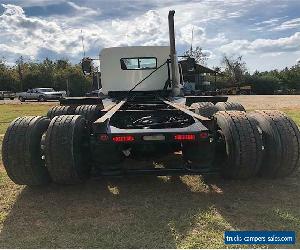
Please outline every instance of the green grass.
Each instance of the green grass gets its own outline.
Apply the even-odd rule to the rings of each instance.
[[[2,146],[3,136],[4,135],[0,135],[0,146]],[[0,165],[2,162],[2,150],[0,150]]]
[[[225,230],[296,230],[299,239],[300,231],[299,173],[295,176],[286,180],[268,181],[257,179],[242,182],[234,181],[224,181],[218,178],[208,181],[203,180],[198,177],[186,177],[167,179],[152,177],[139,177],[91,180],[84,184],[66,187],[55,185],[33,189],[17,186],[13,184],[5,177],[0,185],[1,192],[0,207],[0,218],[2,229],[0,229],[0,248],[17,247],[34,248],[163,248],[224,248],[223,235]],[[112,188],[119,191],[112,193]],[[299,241],[296,246],[300,247]]]
[[[46,114],[48,110],[51,106],[55,105],[54,103],[44,104],[33,104],[28,103],[24,104],[0,104],[0,135],[5,133],[5,132],[11,121],[20,116],[33,115],[46,115]]]
[[[300,127],[300,111],[299,109],[296,109],[292,110],[283,110],[284,112],[296,122],[299,127]]]
[[[266,180],[257,178],[246,181],[226,181],[218,177],[207,179],[197,176],[169,177],[142,177],[102,178],[98,180],[90,180],[80,185],[68,186],[51,185],[37,188],[32,188],[16,185],[10,181],[1,165],[0,168],[0,248],[144,248],[225,248],[223,237],[225,230],[296,230],[298,243],[294,247],[300,247],[300,194],[299,170],[294,176],[280,180]],[[44,115],[50,106],[34,105],[25,105],[0,105],[0,120],[9,121],[20,115]],[[298,110],[285,110],[300,125],[300,116]],[[5,132],[7,125],[2,125],[0,134]],[[230,246],[234,247],[250,247],[248,246]]]

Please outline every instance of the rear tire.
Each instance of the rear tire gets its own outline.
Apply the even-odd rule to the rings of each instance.
[[[25,98],[24,98],[21,96],[18,98],[20,102],[24,102],[25,100]]]
[[[99,106],[95,105],[81,105],[76,108],[75,113],[76,115],[80,115],[84,117],[87,121],[92,122],[96,121],[97,119],[101,117],[101,108]]]
[[[214,106],[216,106],[218,110],[223,111],[235,110],[240,111],[246,111],[244,107],[239,103],[231,102],[219,102]]]
[[[72,184],[80,182],[84,180],[88,177],[90,170],[89,144],[88,146],[89,136],[86,126],[86,121],[82,116],[74,115],[63,115],[61,116],[57,116],[53,118],[46,133],[45,146],[45,150],[46,166],[53,181],[57,183],[66,184]]]
[[[220,111],[215,116],[218,125],[220,129],[220,133],[223,138],[224,145],[222,154],[224,158],[220,160],[220,155],[216,155],[216,159],[219,159],[219,165],[220,165],[223,176],[234,179],[246,179],[255,176],[259,170],[262,158],[262,141],[254,120],[247,116],[246,112],[236,111]]]
[[[211,102],[200,102],[196,103],[193,103],[190,107],[195,109],[195,113],[205,117],[210,117],[214,115],[215,113],[219,111],[217,107]]]
[[[263,177],[272,178],[285,177],[292,174],[300,165],[300,133],[296,124],[282,112],[274,110],[259,110],[248,114],[256,120],[260,129],[261,128],[264,147],[264,151],[263,164],[258,174]]]
[[[28,186],[40,185],[48,183],[50,180],[48,172],[42,159],[41,143],[41,139],[47,128],[50,122],[50,120],[45,117],[37,116],[33,117],[20,117],[15,119],[10,125],[5,134],[2,147],[3,163],[8,175],[14,183],[22,185],[30,185]]]
[[[66,115],[73,115],[75,111],[75,108],[77,107],[69,106],[55,106],[51,108],[50,108],[47,113],[47,117],[51,119],[55,117],[55,116]]]

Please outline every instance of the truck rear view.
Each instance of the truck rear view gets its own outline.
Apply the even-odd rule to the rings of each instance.
[[[140,47],[108,48],[101,51],[101,81],[106,99],[94,98],[64,98],[59,105],[51,108],[45,116],[20,117],[13,121],[4,136],[2,152],[4,166],[10,178],[17,184],[32,185],[43,185],[51,182],[70,184],[81,182],[92,176],[142,174],[166,175],[199,174],[221,174],[224,178],[245,179],[260,176],[271,178],[283,177],[293,174],[300,164],[300,132],[295,123],[282,112],[272,110],[256,111],[247,113],[242,105],[237,103],[227,102],[227,97],[197,96],[180,96],[180,80],[176,54],[173,20],[174,10],[169,15],[170,47]],[[140,164],[140,160],[149,164]],[[174,160],[165,162],[166,158]]]

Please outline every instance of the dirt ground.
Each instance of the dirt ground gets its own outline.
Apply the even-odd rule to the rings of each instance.
[[[285,109],[300,109],[300,95],[276,95],[278,96],[270,95],[241,95],[237,96],[229,96],[229,101],[234,102],[238,102],[242,104],[247,110],[252,109],[280,109],[278,110]]]
[[[270,95],[238,95],[236,96],[229,96],[229,101],[234,102],[238,102],[242,104],[247,109],[289,109],[300,108],[300,95],[276,95],[278,96]],[[37,105],[43,104],[44,105],[58,105],[59,103],[55,101],[51,101],[40,103],[42,102],[33,101],[21,103],[18,99],[12,100],[14,101],[8,100],[0,101],[0,105],[3,104],[13,104],[32,105],[36,104]],[[0,117],[1,119],[1,114]]]

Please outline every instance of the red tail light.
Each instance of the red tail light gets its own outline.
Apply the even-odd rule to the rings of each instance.
[[[134,141],[134,137],[130,135],[126,135],[128,136],[115,136],[111,139],[115,142],[130,142]]]
[[[210,135],[206,132],[202,132],[201,131],[200,136],[201,139],[205,139]]]
[[[193,134],[178,134],[174,136],[174,139],[177,140],[181,141],[182,140],[195,140],[195,135]]]

